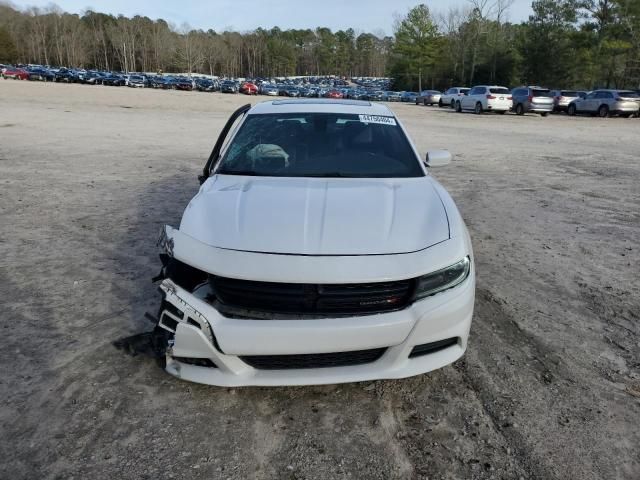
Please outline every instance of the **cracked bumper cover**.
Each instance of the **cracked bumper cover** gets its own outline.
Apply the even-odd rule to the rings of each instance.
[[[377,314],[351,317],[307,319],[243,319],[226,317],[200,296],[188,292],[167,278],[160,286],[167,302],[183,313],[182,319],[168,312],[173,321],[170,328],[175,334],[167,352],[166,372],[180,378],[200,383],[223,386],[262,386],[324,384],[409,377],[440,368],[460,358],[466,349],[473,311],[475,288],[474,266],[464,283],[452,289],[416,302],[404,310]],[[325,258],[313,268],[313,257],[299,257],[224,251],[203,244],[168,226],[166,232],[172,247],[172,255],[193,266],[195,258],[199,258],[198,267],[217,275],[241,274],[244,278],[288,282],[296,281],[299,271],[312,272],[313,278],[305,280],[321,283],[335,277],[336,270],[349,272],[345,282],[363,282],[382,279],[373,277],[387,261],[383,256],[370,263],[377,264],[367,268],[366,257],[350,257]],[[240,356],[313,354],[354,351],[386,347],[383,356],[370,363],[360,365],[306,369],[264,370],[251,367]],[[435,255],[426,264],[432,265],[439,254],[444,267],[464,254],[450,248],[437,251],[437,246],[416,254],[396,255],[388,265],[394,265],[398,271],[387,268],[389,279],[416,276],[426,272],[406,273],[419,260],[418,256]],[[441,350],[418,357],[408,358],[414,346],[438,341],[457,337],[457,343]],[[216,367],[202,366],[181,362],[180,358],[207,359]],[[273,272],[277,272],[278,279],[273,279]],[[279,268],[268,268],[269,263]]]

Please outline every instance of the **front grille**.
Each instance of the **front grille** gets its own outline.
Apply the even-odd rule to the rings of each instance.
[[[275,313],[326,314],[352,314],[385,312],[402,309],[409,304],[414,290],[414,280],[408,280],[373,283],[351,284],[304,284],[249,281],[212,276],[210,280],[216,297],[223,305],[252,310]]]
[[[295,369],[326,368],[360,365],[374,362],[380,358],[386,350],[386,348],[377,348],[377,349],[332,353],[307,354],[240,356],[244,362],[257,369],[272,370]]]

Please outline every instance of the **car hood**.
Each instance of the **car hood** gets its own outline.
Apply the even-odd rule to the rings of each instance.
[[[207,180],[185,210],[180,227],[182,232],[214,247],[253,252],[308,255],[361,255],[406,253],[420,250],[449,239],[449,227],[446,212],[430,177],[395,179],[307,178],[252,177],[227,175],[216,175]]]

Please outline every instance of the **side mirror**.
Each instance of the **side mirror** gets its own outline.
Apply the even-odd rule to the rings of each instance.
[[[434,150],[427,152],[425,164],[428,167],[435,167],[447,165],[451,163],[452,157],[451,153],[446,150]]]

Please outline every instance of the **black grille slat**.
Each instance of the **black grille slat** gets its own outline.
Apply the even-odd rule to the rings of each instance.
[[[395,282],[391,284],[367,284],[355,285],[351,284],[339,285],[319,285],[319,293],[322,295],[351,295],[355,294],[360,295],[372,295],[388,293],[401,293],[406,291],[410,286],[411,281],[407,281],[403,282]]]
[[[294,369],[317,368],[330,368],[360,365],[374,362],[381,358],[387,348],[372,349],[358,351],[331,353],[307,354],[281,355],[265,355],[243,356],[240,357],[244,362],[257,369],[272,370]]]
[[[415,280],[406,280],[387,282],[356,284],[299,284],[249,281],[212,276],[210,281],[216,297],[224,306],[248,309],[270,313],[290,313],[311,314],[334,313],[343,314],[376,313],[402,309],[408,305],[413,295]]]

